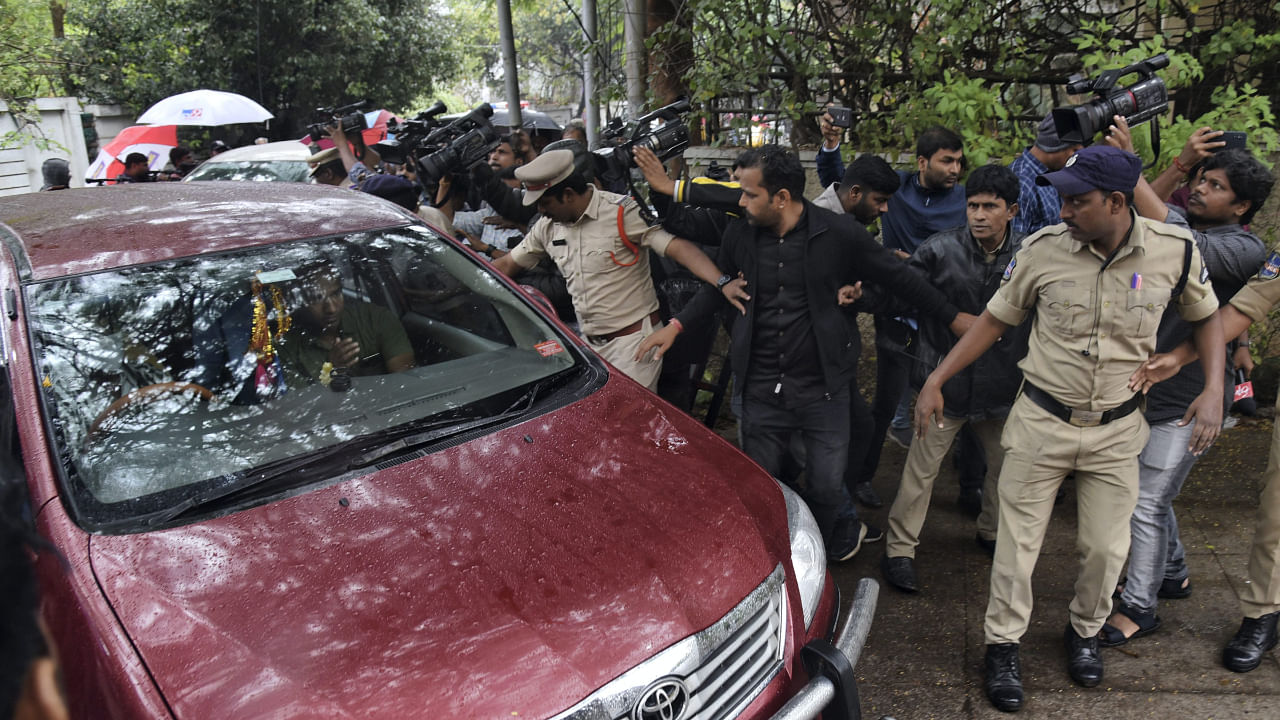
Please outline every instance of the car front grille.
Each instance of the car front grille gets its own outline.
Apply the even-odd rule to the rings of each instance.
[[[787,612],[783,566],[779,564],[771,574],[737,606],[713,625],[671,646],[610,682],[573,707],[557,716],[555,720],[654,720],[659,717],[677,720],[721,720],[736,717],[778,672],[782,665]]]

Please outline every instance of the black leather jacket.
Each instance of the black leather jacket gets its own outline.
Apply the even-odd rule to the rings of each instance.
[[[1009,231],[1009,238],[992,263],[984,262],[984,253],[969,233],[967,225],[937,233],[927,239],[908,260],[908,264],[918,270],[961,311],[979,316],[1001,284],[1005,269],[1020,247],[1025,234]],[[944,412],[948,417],[981,420],[1007,416],[1022,380],[1022,374],[1017,364],[1026,354],[1031,321],[1013,327],[971,365],[943,385]],[[911,374],[912,386],[918,389],[959,339],[945,325],[927,317],[920,317],[917,343],[907,351],[915,357]]]
[[[805,248],[805,270],[806,294],[827,392],[833,394],[847,388],[856,370],[861,344],[854,308],[838,306],[837,293],[840,286],[862,280],[879,282],[907,302],[914,303],[922,316],[935,317],[944,327],[954,319],[957,309],[915,272],[878,244],[851,215],[839,215],[805,202],[808,235]],[[735,278],[740,271],[747,281],[747,293],[753,293],[759,278],[758,253],[759,236],[764,230],[739,217],[730,223],[722,239],[716,263],[723,273]],[[730,351],[731,364],[739,377],[745,377],[751,349],[755,307],[754,297],[745,303],[746,315],[734,312]],[[714,312],[726,302],[719,289],[705,284],[677,318],[687,327]]]

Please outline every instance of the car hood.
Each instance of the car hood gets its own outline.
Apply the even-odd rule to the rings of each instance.
[[[627,383],[612,378],[602,390],[547,415],[415,461],[213,520],[151,533],[92,537],[90,554],[101,586],[177,717],[538,717],[557,713],[652,654],[720,619],[790,554],[784,504],[777,486],[758,467],[686,416]]]

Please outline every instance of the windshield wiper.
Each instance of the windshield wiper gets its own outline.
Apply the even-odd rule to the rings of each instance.
[[[375,441],[381,440],[377,447],[352,460],[345,469],[349,470],[364,467],[388,456],[412,451],[424,445],[436,442],[445,437],[460,435],[481,427],[500,423],[528,412],[550,382],[551,378],[545,378],[532,385],[504,410],[496,414],[478,418],[465,422],[449,421],[443,428],[434,423],[432,427],[417,426],[409,428],[401,428],[370,436]]]
[[[226,476],[228,482],[201,494],[192,495],[166,508],[147,514],[145,521],[152,526],[168,523],[177,518],[215,503],[224,504],[275,485],[276,481],[287,480],[292,485],[300,485],[316,476],[330,477],[364,467],[390,455],[410,452],[424,445],[490,425],[500,423],[528,412],[547,388],[559,378],[551,376],[533,384],[502,411],[495,414],[468,418],[454,414],[446,418],[436,417],[356,438],[312,453],[267,464],[248,472]],[[351,459],[352,452],[360,454]]]

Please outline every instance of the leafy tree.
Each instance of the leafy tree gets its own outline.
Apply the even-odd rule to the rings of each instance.
[[[603,0],[597,5],[598,25],[596,46],[588,48],[580,14],[580,3],[569,0],[516,0],[512,4],[512,18],[522,97],[537,103],[583,106],[583,56],[590,50],[596,59],[598,101],[605,102],[623,96],[622,23],[623,0]],[[450,0],[450,16],[454,21],[460,44],[463,70],[457,77],[467,85],[457,90],[473,104],[485,96],[504,97],[499,31],[494,19],[492,0]]]
[[[1280,98],[1280,75],[1266,71],[1280,59],[1280,5],[1271,0],[1223,0],[1205,8],[1196,0],[1139,0],[1100,4],[1093,0],[1021,0],[1017,2],[974,3],[969,0],[931,0],[921,3],[885,3],[874,0],[682,0],[677,14],[690,22],[662,27],[651,41],[660,47],[686,42],[694,49],[687,79],[712,129],[725,122],[724,109],[771,112],[792,125],[792,141],[802,145],[817,144],[815,115],[828,100],[855,109],[854,145],[873,150],[909,150],[919,132],[935,122],[950,125],[966,137],[972,160],[1009,159],[1028,142],[1036,122],[1051,107],[1089,100],[1065,95],[1068,76],[1117,66],[1161,50],[1175,58],[1173,67],[1161,73],[1173,89],[1173,107],[1179,117],[1225,121],[1258,133],[1259,147],[1269,148],[1270,105]],[[1186,137],[1177,118],[1162,153]]]
[[[107,0],[72,5],[69,17],[80,29],[76,48],[86,67],[79,76],[85,96],[141,109],[166,96],[202,87],[238,92],[259,101],[277,116],[271,131],[278,138],[298,135],[316,107],[338,105],[367,97],[376,106],[402,110],[451,75],[456,67],[453,34],[432,0],[328,0],[302,4],[294,0],[224,0],[215,4],[198,0]]]
[[[57,0],[0,0],[0,100],[6,104],[19,129],[0,137],[0,147],[12,147],[31,142],[47,146],[48,141],[34,133],[39,118],[32,100],[37,96],[66,94],[65,78],[67,67],[61,40],[61,12],[66,6]]]

